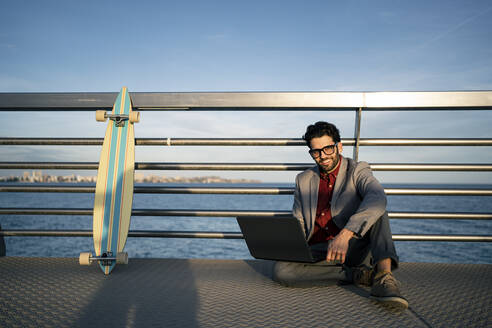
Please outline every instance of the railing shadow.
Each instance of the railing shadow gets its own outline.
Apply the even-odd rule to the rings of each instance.
[[[109,276],[105,276],[95,264],[90,267],[95,278],[100,280],[100,286],[94,293],[91,301],[80,314],[77,326],[86,327],[142,327],[155,326],[198,327],[199,325],[196,319],[196,313],[199,302],[193,273],[187,261],[170,261],[153,259],[135,260],[130,259],[129,265],[118,265]]]

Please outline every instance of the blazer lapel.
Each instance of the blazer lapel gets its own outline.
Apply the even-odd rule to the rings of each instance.
[[[312,175],[310,183],[311,197],[310,202],[311,200],[311,217],[310,219],[311,221],[313,227],[316,216],[317,205],[320,177],[319,168],[317,167],[313,170],[315,174]]]
[[[341,157],[341,162],[340,167],[335,183],[331,204],[332,216],[336,215],[335,210],[335,205],[338,198],[340,194],[342,186],[343,186],[346,178],[347,166],[347,160],[345,157]]]

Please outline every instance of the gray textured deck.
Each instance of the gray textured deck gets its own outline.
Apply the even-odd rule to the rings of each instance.
[[[334,286],[298,289],[282,287],[270,280],[272,262],[266,261],[154,259],[131,259],[128,266],[117,266],[110,276],[105,277],[95,263],[89,267],[78,266],[77,259],[0,257],[0,327],[218,327],[444,327],[492,327],[492,265],[403,263],[395,275],[402,283],[402,291],[409,301],[410,309],[400,312],[384,307],[368,299],[369,291],[355,286]]]

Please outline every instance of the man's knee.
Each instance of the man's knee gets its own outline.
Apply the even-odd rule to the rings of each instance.
[[[273,280],[285,286],[292,287],[300,287],[327,286],[333,285],[345,277],[340,267],[329,265],[324,261],[310,264],[291,262],[284,262],[278,261],[273,268]]]
[[[386,259],[391,259],[391,266],[393,270],[398,268],[399,263],[399,259],[397,255],[396,250],[392,236],[389,220],[389,216],[386,212],[376,223],[372,228],[370,234],[371,251],[372,251],[374,265],[380,261]]]
[[[287,262],[277,261],[273,268],[273,280],[281,284],[286,286],[290,286],[295,285],[298,280],[299,280],[298,267],[303,265],[299,263]]]

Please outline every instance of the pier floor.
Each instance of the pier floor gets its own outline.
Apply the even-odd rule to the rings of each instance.
[[[281,286],[271,280],[272,261],[253,260],[163,259],[130,259],[129,265],[118,265],[110,276],[104,276],[96,264],[89,266],[80,266],[77,259],[61,258],[36,258],[4,257],[0,260],[0,327],[492,327],[492,265],[409,263],[403,263],[395,274],[402,284],[402,292],[409,302],[409,310],[399,311],[385,307],[369,299],[369,289],[351,285],[303,288],[289,288]]]

